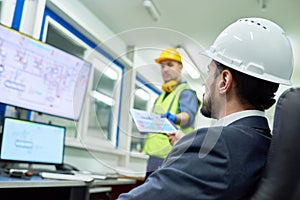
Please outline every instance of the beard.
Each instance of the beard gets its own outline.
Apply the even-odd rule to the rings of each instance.
[[[211,107],[212,109],[212,102],[210,96],[209,98],[205,100],[203,95],[203,103],[201,108],[200,111],[202,115],[208,118],[211,118],[212,116]]]
[[[215,81],[209,85],[206,89],[202,99],[203,101],[202,106],[200,110],[200,113],[204,116],[208,118],[216,118],[215,114],[215,109],[213,107],[216,102],[215,101],[215,95],[216,81]]]

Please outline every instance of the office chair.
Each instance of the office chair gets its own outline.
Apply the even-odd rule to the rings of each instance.
[[[273,136],[270,147],[266,169],[257,189],[251,199],[252,200],[300,200],[300,88],[289,88],[280,97],[276,105],[273,129]]]

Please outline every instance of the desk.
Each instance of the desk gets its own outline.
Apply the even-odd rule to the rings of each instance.
[[[37,176],[27,180],[19,178],[14,178],[6,176],[0,176],[0,199],[9,199],[11,200],[20,199],[41,200],[39,199],[48,200],[86,200],[90,197],[88,192],[89,186],[85,182],[81,181],[67,181],[49,180],[43,179]]]
[[[123,178],[103,180],[95,180],[91,183],[86,183],[82,181],[73,181],[42,179],[41,177],[35,176],[28,180],[23,179],[19,178],[14,178],[6,176],[0,176],[0,198],[3,199],[15,200],[15,199],[46,200],[86,200],[90,199],[105,200],[116,199],[120,193],[127,192],[141,183],[138,181],[133,179]]]
[[[94,189],[102,189],[100,188],[106,189],[110,188],[110,191],[107,191],[106,194],[102,193],[90,193],[90,200],[115,200],[121,193],[125,193],[136,187],[144,182],[144,180],[137,179],[133,178],[127,178],[110,179],[106,180],[95,180],[92,185],[91,187]]]

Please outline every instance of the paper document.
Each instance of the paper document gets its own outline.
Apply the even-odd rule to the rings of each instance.
[[[177,130],[175,126],[166,118],[162,118],[160,114],[156,114],[140,110],[135,109],[131,109],[130,112],[133,119],[139,132],[144,133],[152,132],[159,133],[173,133]]]

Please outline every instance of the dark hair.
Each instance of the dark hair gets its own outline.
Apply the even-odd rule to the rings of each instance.
[[[236,83],[236,89],[242,103],[249,103],[255,107],[256,109],[264,111],[265,110],[270,108],[276,101],[274,98],[275,97],[275,93],[278,89],[279,88],[279,84],[278,83],[274,83],[254,77],[235,70],[228,67],[220,63],[217,63],[217,67],[219,71],[220,72],[221,72],[226,69],[230,71],[231,72]]]

